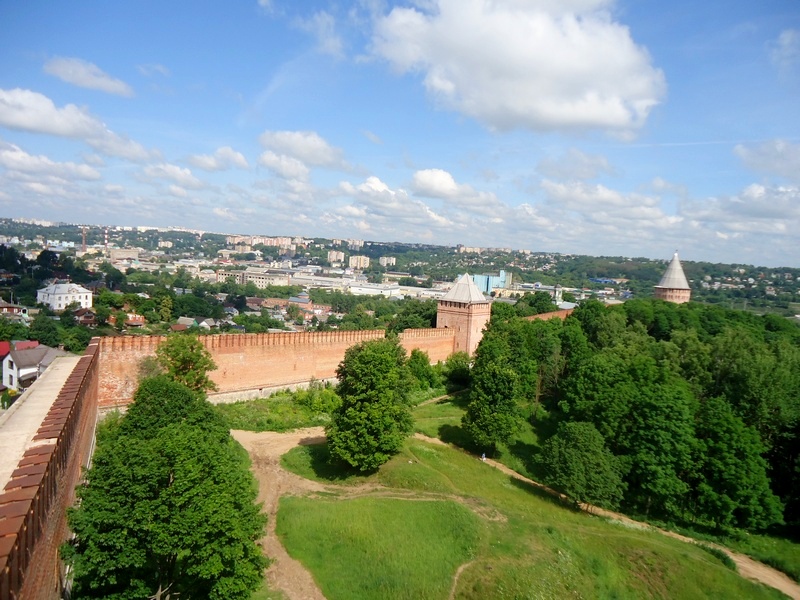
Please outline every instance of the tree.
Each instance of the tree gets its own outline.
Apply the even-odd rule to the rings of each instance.
[[[435,388],[440,384],[440,379],[433,367],[430,363],[430,359],[427,353],[419,349],[413,349],[408,360],[408,366],[411,373],[418,382],[422,389]]]
[[[158,429],[147,439],[119,432],[99,444],[85,483],[77,492],[82,502],[68,513],[70,527],[77,537],[72,559],[76,597],[121,600],[151,598],[247,599],[260,583],[266,562],[256,542],[263,534],[264,518],[255,502],[257,491],[243,450],[229,437],[223,441],[188,423],[177,422]]]
[[[41,313],[35,317],[30,326],[28,336],[30,339],[39,341],[42,344],[52,347],[57,347],[61,342],[61,335],[55,322],[45,314]]]
[[[330,424],[325,428],[331,455],[361,471],[375,470],[397,452],[412,429],[412,420],[408,398],[409,391],[413,381],[406,364],[405,351],[395,337],[363,342],[348,349],[337,369],[338,385],[336,390],[343,403],[332,413]]]
[[[619,462],[606,447],[602,436],[591,423],[581,422],[561,422],[556,434],[544,443],[539,460],[543,470],[546,483],[572,498],[576,504],[585,502],[614,509],[621,500],[624,488],[620,472]]]
[[[462,425],[476,445],[480,447],[488,447],[494,450],[498,444],[507,442],[517,429],[518,424],[517,395],[518,378],[512,369],[493,362],[481,368],[474,368],[472,378],[473,382],[467,411],[462,419]]]
[[[216,366],[208,351],[196,336],[188,335],[172,335],[156,349],[156,357],[167,375],[174,380],[185,385],[192,390],[202,392],[217,390],[216,384],[207,376],[209,371],[216,369]]]
[[[770,489],[766,462],[761,455],[763,448],[756,431],[751,427],[747,427],[733,412],[728,402],[721,398],[711,398],[702,404],[698,412],[696,434],[699,441],[696,450],[698,481],[696,485],[697,512],[709,520],[721,526],[736,526],[748,529],[762,529],[781,521],[782,505]]]

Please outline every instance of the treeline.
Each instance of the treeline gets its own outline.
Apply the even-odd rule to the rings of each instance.
[[[800,519],[800,464],[800,328],[785,319],[696,304],[676,305],[654,300],[634,300],[609,309],[597,301],[586,301],[567,320],[527,321],[506,313],[494,315],[477,351],[472,372],[473,384],[464,426],[476,444],[487,448],[508,442],[518,428],[522,414],[529,414],[537,430],[555,432],[543,445],[537,468],[551,483],[577,500],[611,506],[649,517],[727,528],[761,529],[780,522],[795,523]]]

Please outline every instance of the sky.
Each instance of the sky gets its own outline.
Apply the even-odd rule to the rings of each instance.
[[[367,0],[316,2],[308,0],[24,1],[0,0],[0,216],[103,225],[175,226],[221,233],[312,236],[521,249],[544,252],[669,259],[676,248],[685,260],[800,267],[800,3],[795,0],[675,0],[667,4],[650,0]]]

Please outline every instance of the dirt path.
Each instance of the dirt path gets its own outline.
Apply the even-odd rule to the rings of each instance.
[[[275,534],[275,525],[279,498],[284,495],[303,494],[311,492],[335,491],[343,497],[350,498],[366,495],[374,495],[407,499],[420,499],[418,492],[408,496],[401,491],[388,489],[375,484],[345,488],[320,484],[285,471],[280,465],[280,456],[296,446],[322,443],[325,439],[323,427],[314,427],[287,433],[232,431],[233,435],[249,453],[259,486],[259,501],[264,502],[264,510],[269,516],[266,537],[261,541],[264,551],[273,561],[266,573],[272,589],[282,590],[290,600],[324,600],[324,596],[311,575],[300,563],[289,556]],[[725,552],[736,563],[739,575],[779,590],[793,599],[800,600],[800,586],[783,573],[741,554],[715,544],[707,543]],[[640,528],[650,529],[687,543],[697,543],[691,538],[644,524],[621,514],[589,505],[581,505],[582,510]],[[560,498],[564,496],[542,484],[525,477],[492,459],[486,459],[486,463],[508,475]],[[450,598],[454,597],[460,574],[472,564],[468,562],[460,566],[454,576]],[[431,443],[451,446],[440,440],[417,433],[414,438]],[[427,496],[445,499],[442,494],[424,494]],[[472,509],[481,514],[480,507],[470,505]],[[462,498],[453,495],[452,499],[464,502]],[[482,515],[491,519],[491,514]]]
[[[278,501],[281,496],[326,490],[323,485],[287,472],[280,465],[280,456],[296,446],[320,443],[324,441],[324,430],[321,426],[287,433],[232,431],[232,435],[249,453],[252,463],[252,469],[259,485],[259,501],[264,502],[263,509],[268,516],[267,532],[262,541],[263,552],[274,561],[267,570],[267,576],[270,587],[281,591],[291,600],[325,600],[324,596],[311,575],[303,565],[289,556],[277,537],[275,530]]]

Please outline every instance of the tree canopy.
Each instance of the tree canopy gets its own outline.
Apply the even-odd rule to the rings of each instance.
[[[342,401],[341,405],[333,411],[330,424],[325,428],[331,455],[361,471],[375,470],[397,452],[412,429],[412,421],[408,396],[413,380],[408,368],[404,350],[395,337],[363,342],[348,349],[337,369],[338,385],[336,390]]]
[[[195,391],[204,392],[216,390],[217,386],[208,376],[209,371],[217,369],[210,354],[196,336],[181,334],[171,336],[156,349],[156,356],[159,363],[169,377]]]

